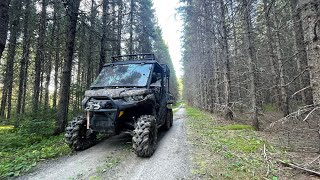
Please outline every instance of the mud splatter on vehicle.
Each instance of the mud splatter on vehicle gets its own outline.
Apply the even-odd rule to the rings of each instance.
[[[172,106],[174,99],[169,90],[169,85],[170,71],[165,64],[159,64],[156,60],[154,54],[136,54],[134,55],[126,55],[113,57],[113,62],[105,65],[96,79],[85,93],[85,97],[82,102],[85,115],[74,118],[74,119],[66,129],[65,139],[67,144],[75,150],[82,150],[94,145],[97,133],[106,133],[115,135],[124,132],[132,135],[133,148],[138,157],[150,157],[154,152],[156,148],[157,138],[157,132],[160,127],[169,130],[172,125],[173,116],[172,113]]]

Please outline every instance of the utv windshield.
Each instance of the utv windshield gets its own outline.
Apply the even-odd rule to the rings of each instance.
[[[99,87],[118,86],[138,86],[142,87],[147,85],[148,79],[151,71],[152,65],[153,64],[126,64],[122,65],[112,65],[104,67],[97,78],[90,87]]]

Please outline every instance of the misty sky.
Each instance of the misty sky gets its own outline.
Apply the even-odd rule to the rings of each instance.
[[[171,57],[173,61],[174,67],[176,71],[177,77],[181,77],[183,73],[181,67],[182,69],[181,62],[181,45],[180,40],[182,29],[182,22],[179,16],[176,11],[176,7],[177,9],[179,5],[179,0],[153,0],[155,11],[156,9],[156,15],[160,26],[161,26],[163,33],[163,37],[169,48],[169,50]]]

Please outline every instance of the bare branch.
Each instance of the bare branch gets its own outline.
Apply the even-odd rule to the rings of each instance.
[[[277,161],[285,166],[290,167],[291,167],[295,169],[301,170],[310,174],[315,175],[319,177],[320,177],[320,172],[319,172],[312,170],[308,169],[304,167],[299,166],[293,163],[288,163],[281,160],[279,160]]]

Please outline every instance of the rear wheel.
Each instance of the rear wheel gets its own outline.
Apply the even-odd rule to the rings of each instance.
[[[157,141],[157,129],[156,120],[154,116],[148,115],[144,115],[140,117],[139,117],[137,121],[137,123],[132,140],[133,144],[133,148],[137,156],[142,157],[150,157],[155,152]]]
[[[163,129],[165,130],[169,130],[171,127],[173,123],[173,116],[172,109],[167,109],[166,120],[164,124],[163,125]]]
[[[168,114],[170,114],[166,116],[169,116],[170,120],[170,127],[172,127],[173,123],[173,114],[172,109],[169,109]]]
[[[74,118],[74,119],[69,125],[66,129],[65,140],[65,141],[72,149],[77,151],[86,149],[92,146],[96,141],[96,134],[89,129],[90,130],[87,129],[86,124],[86,118],[82,116],[81,116]]]

